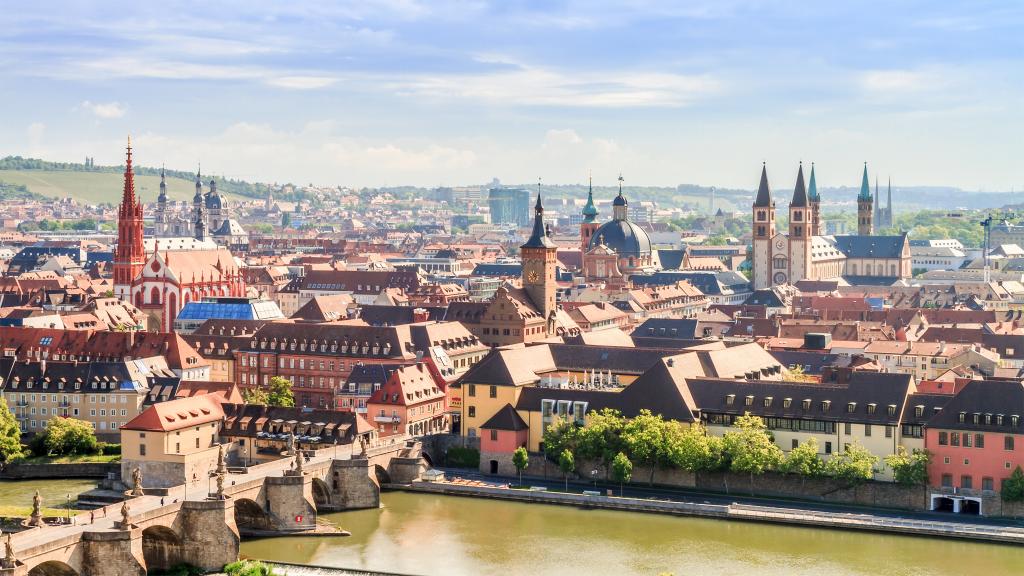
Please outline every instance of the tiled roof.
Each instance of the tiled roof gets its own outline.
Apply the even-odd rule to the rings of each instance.
[[[507,404],[500,409],[488,420],[484,424],[479,427],[484,430],[495,430],[518,431],[525,430],[529,428],[525,421],[521,418],[516,410],[509,404]]]
[[[221,405],[223,397],[219,395],[203,395],[160,402],[152,405],[130,421],[122,426],[122,429],[145,431],[172,431],[222,420],[224,415]]]

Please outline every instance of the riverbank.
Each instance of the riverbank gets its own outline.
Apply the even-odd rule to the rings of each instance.
[[[0,479],[7,480],[50,479],[79,479],[83,478],[98,479],[106,479],[110,473],[119,473],[120,467],[119,462],[55,462],[49,461],[30,462],[26,461],[7,464],[0,472]],[[119,458],[119,456],[110,456],[104,458]]]
[[[721,519],[889,533],[1015,544],[1024,544],[1024,528],[961,522],[935,522],[905,517],[859,513],[825,512],[813,510],[742,504],[717,504],[607,496],[596,493],[583,494],[444,483],[417,482],[409,485],[386,485],[390,489],[413,492],[494,499],[610,510],[702,517]]]

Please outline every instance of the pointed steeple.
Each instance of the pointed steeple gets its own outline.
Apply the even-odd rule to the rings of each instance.
[[[126,166],[124,176],[124,187],[122,201],[123,206],[135,205],[135,197],[134,176],[132,166],[132,151],[130,138],[129,134],[127,141],[127,149]]]
[[[544,210],[539,189],[535,206],[535,215],[533,227],[531,235],[527,242],[520,247],[522,248],[553,248],[555,245],[548,235],[544,224],[543,217]]]
[[[815,172],[815,166],[812,161],[812,166],[809,180],[808,189],[808,196],[810,201],[815,202],[820,202],[820,197],[817,190]]]
[[[888,180],[887,193],[888,198],[887,201],[887,210],[889,210],[889,215],[891,219],[892,201],[892,195],[891,180],[891,176]]]
[[[869,201],[873,199],[872,198],[868,177],[867,167],[867,163],[865,161],[860,192],[858,196],[858,200],[865,200]]]
[[[163,165],[161,168],[159,189],[160,191],[158,198],[158,203],[164,204],[167,200],[166,190],[165,171]]]
[[[593,201],[592,176],[589,179],[587,203],[583,209],[582,213],[585,223],[590,223],[595,221],[598,215],[598,211]]]
[[[806,207],[808,203],[808,197],[802,169],[802,162],[801,162],[798,169],[798,174],[793,196],[790,205],[792,207]]]
[[[195,181],[195,194],[193,199],[193,203],[196,204],[200,203],[202,200],[202,188],[201,167],[201,163],[197,168],[196,176]]]
[[[761,176],[758,190],[754,205],[756,207],[769,207],[773,206],[770,189],[768,182],[766,171],[766,165],[763,163]]]

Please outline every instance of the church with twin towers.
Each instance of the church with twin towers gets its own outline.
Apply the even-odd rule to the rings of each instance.
[[[879,206],[877,184],[873,198],[870,188],[867,163],[864,167],[860,191],[857,197],[857,235],[825,235],[821,211],[821,197],[817,188],[815,169],[812,165],[808,181],[800,164],[789,208],[787,230],[778,230],[776,224],[776,208],[766,169],[763,165],[757,193],[752,208],[752,241],[753,287],[759,289],[805,281],[835,281],[842,285],[879,285],[894,284],[912,275],[910,244],[906,233],[884,236],[874,234],[875,230],[892,227],[892,207],[890,186],[888,206],[883,209]]]

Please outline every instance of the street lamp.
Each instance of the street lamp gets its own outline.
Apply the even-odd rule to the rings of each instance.
[[[71,502],[71,496],[69,492],[67,495],[67,512],[68,524],[71,524],[71,514],[70,510]]]
[[[591,476],[594,483],[594,486],[596,490],[596,484],[597,480],[598,470],[594,469],[591,472]]]

